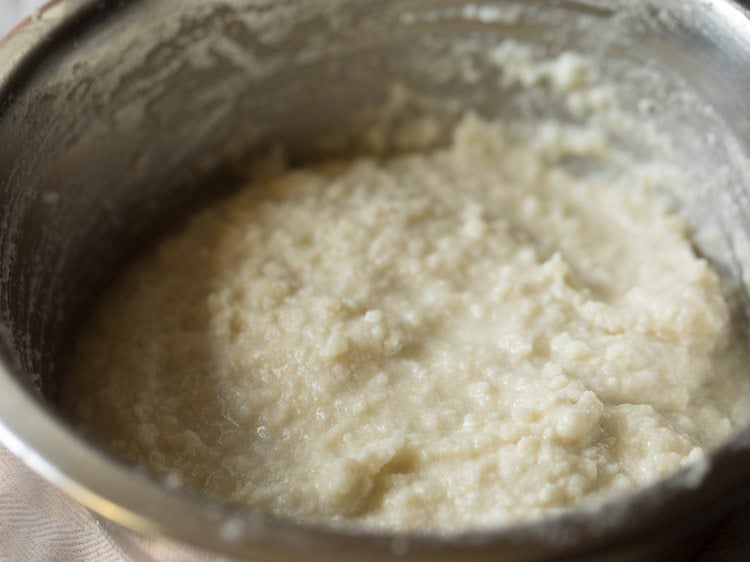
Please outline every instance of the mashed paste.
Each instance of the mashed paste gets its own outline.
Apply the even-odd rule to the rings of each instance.
[[[75,352],[65,396],[68,410],[81,426],[127,459],[159,474],[177,476],[191,489],[294,519],[384,529],[455,530],[520,522],[645,486],[700,458],[746,421],[748,382],[737,367],[746,359],[733,334],[730,310],[715,272],[692,249],[686,228],[644,175],[606,181],[594,175],[575,177],[555,163],[562,146],[596,153],[608,150],[602,138],[559,137],[553,142],[516,144],[502,127],[471,118],[462,121],[449,148],[381,161],[366,158],[290,171],[255,184],[203,211],[139,261],[118,282],[93,316]]]

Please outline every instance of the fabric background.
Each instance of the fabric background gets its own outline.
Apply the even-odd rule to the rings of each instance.
[[[178,547],[159,540],[137,536],[108,523],[102,523],[89,512],[32,472],[0,444],[0,562],[127,562],[156,561],[161,562],[218,561],[227,559],[207,556],[190,549]],[[750,506],[728,517],[717,534],[695,559],[702,562],[739,561],[750,560]],[[43,4],[43,0],[0,0],[0,36],[4,35],[24,17]]]
[[[0,562],[7,562],[192,562],[230,562],[226,558],[208,556],[188,547],[182,547],[166,541],[139,536],[108,522],[102,522],[88,511],[31,471],[0,444]]]
[[[30,14],[37,8],[43,4],[45,0],[0,0],[0,36],[3,36],[19,22],[24,17]]]

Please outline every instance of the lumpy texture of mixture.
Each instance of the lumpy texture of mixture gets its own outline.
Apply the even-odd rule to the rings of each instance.
[[[81,426],[129,460],[207,494],[301,520],[390,529],[451,530],[514,523],[600,500],[647,485],[704,456],[706,450],[724,441],[747,417],[748,382],[738,368],[746,359],[733,334],[729,308],[716,274],[693,250],[685,227],[645,174],[604,181],[594,175],[574,177],[557,164],[560,154],[607,151],[596,138],[539,132],[540,143],[519,145],[500,127],[469,118],[460,125],[449,148],[380,161],[367,158],[287,172],[255,184],[205,210],[143,257],[119,280],[93,316],[72,359],[64,405]]]

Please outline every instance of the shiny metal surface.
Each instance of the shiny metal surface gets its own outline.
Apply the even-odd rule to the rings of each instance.
[[[520,16],[480,20],[465,17],[464,2],[453,0],[366,0],[297,2],[290,0],[159,1],[58,0],[0,45],[0,439],[35,470],[94,511],[130,529],[167,536],[214,551],[257,560],[294,560],[303,555],[329,560],[380,560],[395,556],[409,560],[540,560],[571,556],[638,559],[668,551],[672,559],[687,552],[729,508],[750,496],[750,428],[717,452],[706,470],[689,470],[601,511],[573,513],[538,524],[454,536],[372,535],[301,526],[164,488],[155,480],[121,464],[78,436],[54,408],[55,394],[66,352],[92,301],[125,260],[187,210],[217,195],[236,178],[249,157],[283,143],[294,162],[364,150],[392,151],[404,146],[371,145],[363,131],[384,118],[393,132],[405,121],[428,115],[448,125],[469,108],[509,120],[555,111],[554,107],[528,107],[519,92],[504,91],[476,54],[506,38],[535,43],[551,54],[571,47],[600,57],[633,110],[648,100],[650,121],[668,133],[695,181],[695,188],[680,204],[695,230],[697,244],[729,281],[747,293],[750,261],[750,16],[739,3],[722,0],[628,2],[624,0],[488,1],[480,5],[514,7]],[[393,81],[410,91],[408,100],[388,114],[378,110],[392,94]],[[457,69],[470,59],[481,71],[470,80]]]

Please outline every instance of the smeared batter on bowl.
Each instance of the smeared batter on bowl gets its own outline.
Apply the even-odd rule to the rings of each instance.
[[[746,359],[732,332],[729,309],[716,274],[692,249],[685,226],[654,191],[654,175],[636,173],[614,180],[570,176],[555,160],[561,152],[606,154],[603,138],[540,131],[538,143],[516,144],[501,127],[470,118],[459,125],[450,148],[399,157],[383,163],[368,159],[291,171],[252,186],[198,214],[184,229],[161,243],[123,276],[91,319],[75,355],[65,396],[68,410],[89,431],[126,458],[163,475],[176,474],[191,488],[278,514],[316,522],[354,523],[374,528],[454,530],[526,520],[644,486],[701,457],[746,420],[748,382],[737,367]]]

